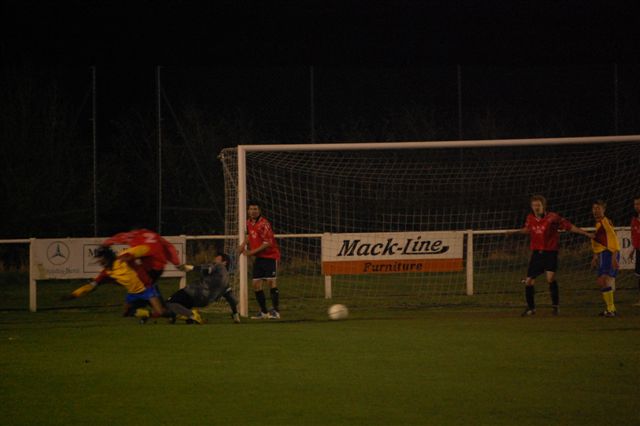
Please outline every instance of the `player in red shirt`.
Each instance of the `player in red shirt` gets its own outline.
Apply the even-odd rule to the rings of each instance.
[[[145,229],[134,229],[134,230],[117,234],[103,242],[103,246],[110,246],[116,244],[125,244],[132,247],[119,257],[125,257],[121,260],[130,261],[136,259],[140,259],[141,264],[147,272],[151,281],[150,285],[155,284],[162,274],[167,263],[170,262],[180,268],[184,268],[180,261],[178,254],[174,246],[161,236],[155,232]]]
[[[634,197],[634,204],[635,214],[631,221],[631,237],[633,250],[631,252],[629,256],[629,260],[632,261],[635,254],[635,273],[638,278],[638,287],[640,291],[640,196]],[[640,306],[640,300],[633,305],[636,306]]]
[[[181,264],[178,254],[175,248],[172,244],[155,232],[143,228],[117,234],[101,243],[103,247],[109,247],[115,244],[125,244],[131,247],[123,251],[118,254],[118,259],[131,265],[139,264],[140,268],[135,269],[141,281],[144,283],[145,287],[154,289],[160,299],[162,298],[157,282],[162,274],[167,263],[170,262],[175,265],[181,270],[185,271],[189,270],[190,266]],[[147,306],[143,301],[128,304],[128,314],[133,315],[138,309]]]
[[[255,257],[252,274],[253,284],[256,299],[261,310],[251,319],[279,319],[279,290],[276,283],[277,271],[277,264],[281,256],[271,225],[268,220],[261,215],[260,204],[252,200],[248,205],[247,236],[239,247],[239,253]],[[263,289],[263,283],[269,283],[271,299],[273,306],[271,310],[267,311],[265,295]]]
[[[591,239],[595,236],[577,227],[567,220],[556,213],[547,211],[547,201],[542,195],[535,195],[530,198],[531,212],[527,217],[524,227],[512,233],[530,234],[530,248],[532,252],[526,278],[524,282],[527,307],[522,316],[535,315],[535,278],[544,272],[549,286],[552,302],[552,315],[559,315],[559,288],[555,277],[558,261],[559,229],[583,235]]]

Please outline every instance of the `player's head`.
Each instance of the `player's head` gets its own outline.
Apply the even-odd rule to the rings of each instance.
[[[640,194],[638,194],[638,195],[634,197],[634,208],[636,213],[639,214],[640,214]]]
[[[217,254],[214,259],[215,263],[219,263],[225,265],[225,267],[229,268],[230,259],[228,255],[224,253],[221,252]]]
[[[600,219],[604,217],[605,216],[606,206],[607,206],[606,202],[600,199],[596,200],[592,203],[592,213],[595,219]]]
[[[247,202],[247,211],[249,218],[256,220],[261,214],[261,206],[259,202],[255,200],[251,200]]]
[[[541,195],[537,194],[530,197],[530,205],[532,210],[535,215],[540,216],[544,214],[546,210],[547,206],[547,202],[545,197]]]
[[[99,264],[104,267],[110,267],[115,260],[117,256],[115,252],[110,247],[106,246],[100,246],[94,251],[94,256]]]

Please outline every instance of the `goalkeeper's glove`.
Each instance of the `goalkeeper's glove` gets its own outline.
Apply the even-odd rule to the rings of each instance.
[[[93,281],[80,287],[75,290],[70,294],[66,295],[61,298],[64,300],[73,300],[73,299],[81,297],[86,294],[92,291],[96,288],[97,284],[95,281]]]
[[[193,270],[194,268],[194,266],[189,264],[182,264],[177,267],[180,271],[187,272],[189,272]]]

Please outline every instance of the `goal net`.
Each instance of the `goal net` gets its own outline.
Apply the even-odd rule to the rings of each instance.
[[[638,193],[637,177],[640,164],[640,138],[626,137],[541,140],[412,143],[269,146],[248,146],[223,150],[220,156],[224,169],[226,196],[226,235],[238,235],[246,199],[260,200],[264,216],[271,220],[283,253],[278,275],[284,309],[302,309],[334,303],[347,303],[352,307],[393,307],[458,304],[523,305],[522,283],[530,254],[527,235],[505,236],[505,231],[522,227],[529,210],[529,196],[542,193],[548,200],[549,208],[583,228],[592,227],[591,202],[600,198],[608,202],[607,214],[615,225],[625,226],[629,223],[634,195]],[[590,244],[583,236],[566,233],[561,236],[558,278],[563,304],[597,303],[593,272],[589,270]],[[634,287],[631,271],[621,272],[617,290]],[[245,273],[248,268],[236,268],[241,287],[246,285]],[[235,252],[238,239],[227,241],[227,251]],[[538,293],[548,292],[543,277],[539,278]],[[252,311],[255,306],[251,290],[247,295]],[[540,305],[548,301],[547,295],[539,294]],[[237,162],[240,148],[245,161]],[[621,228],[619,238],[625,235]]]

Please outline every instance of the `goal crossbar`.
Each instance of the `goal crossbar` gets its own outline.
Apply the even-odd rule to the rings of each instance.
[[[431,149],[454,148],[467,148],[513,146],[558,145],[611,143],[640,142],[640,135],[624,135],[622,136],[601,136],[579,137],[539,138],[517,139],[471,140],[427,141],[392,142],[363,142],[304,144],[245,145],[239,145],[237,150],[246,152],[259,151],[265,152],[272,151],[322,151],[345,150],[377,150],[400,149]]]

